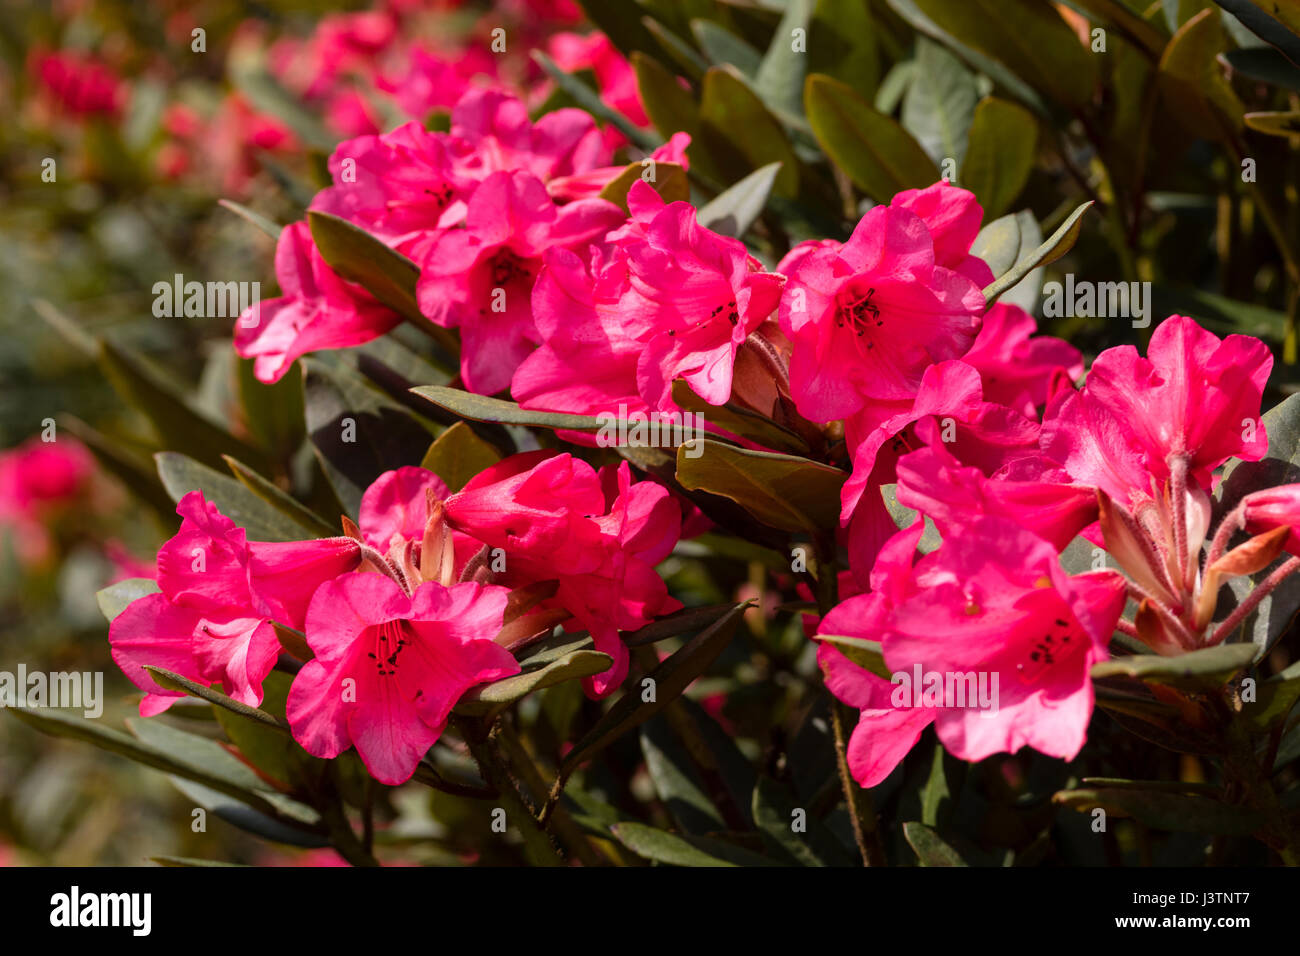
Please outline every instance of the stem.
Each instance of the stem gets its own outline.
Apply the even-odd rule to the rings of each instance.
[[[520,794],[488,730],[480,722],[457,718],[453,718],[456,727],[465,741],[481,772],[486,783],[497,790],[508,820],[513,820],[520,830],[531,864],[543,866],[564,866],[565,862],[554,844]]]
[[[1237,608],[1216,628],[1210,643],[1217,644],[1225,640],[1257,605],[1289,575],[1300,569],[1300,557],[1292,557],[1280,566],[1250,592]]]
[[[846,753],[845,717],[851,710],[837,699],[832,699],[832,720],[834,732],[837,764],[846,802],[849,808],[854,836],[865,866],[886,866],[887,862],[879,834],[877,818],[870,793],[855,783],[849,770]]]
[[[1171,466],[1171,489],[1173,520],[1174,546],[1179,582],[1184,593],[1188,588],[1188,567],[1190,562],[1187,550],[1186,504],[1188,463],[1186,457],[1180,454],[1175,456]]]
[[[510,763],[537,801],[542,801],[548,793],[545,779],[520,739],[513,733],[503,728],[498,738]],[[557,807],[554,816],[554,829],[585,866],[601,866],[606,862],[596,850],[585,833],[572,819],[565,808]]]
[[[1207,568],[1213,565],[1225,552],[1232,535],[1244,525],[1244,501],[1222,519],[1212,541],[1206,561]]]

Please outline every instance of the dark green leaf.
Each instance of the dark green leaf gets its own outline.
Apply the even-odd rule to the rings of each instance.
[[[842,471],[807,459],[789,455],[752,451],[709,439],[700,439],[696,447],[681,446],[678,450],[676,479],[686,488],[704,491],[734,500],[761,522],[782,530],[823,532],[839,526],[840,490],[848,476]],[[695,458],[687,454],[699,451]]]
[[[960,855],[950,846],[930,827],[920,822],[911,821],[903,823],[903,832],[908,843],[916,853],[921,866],[926,867],[963,867],[967,865]]]
[[[877,202],[888,202],[898,191],[930,185],[940,178],[938,170],[922,148],[896,121],[878,111],[849,87],[827,76],[814,74],[808,77],[805,92],[806,111],[815,136],[826,153],[860,189]]]
[[[216,504],[223,514],[245,530],[250,540],[265,541],[287,541],[302,540],[318,536],[315,524],[304,524],[263,500],[238,481],[183,455],[173,452],[162,452],[155,456],[159,475],[165,488],[175,501],[196,490],[201,491],[208,502]]]

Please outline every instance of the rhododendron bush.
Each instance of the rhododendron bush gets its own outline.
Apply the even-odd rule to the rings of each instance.
[[[167,42],[222,66],[202,97],[169,79],[181,62],[45,41],[21,67],[30,116],[64,177],[124,191],[129,176],[96,167],[108,155],[208,208],[244,265],[220,270],[154,266],[141,245],[128,291],[154,331],[124,336],[50,286],[33,308],[90,362],[105,405],[23,409],[30,441],[0,459],[0,522],[24,575],[59,556],[50,508],[86,509],[91,476],[160,519],[155,559],[121,557],[115,583],[94,582],[109,627],[92,638],[119,694],[109,719],[10,700],[19,721],[161,770],[236,843],[201,846],[197,855],[255,861],[251,841],[332,851],[349,864],[987,865],[1300,862],[1300,633],[1300,438],[1294,130],[1300,40],[1283,14],[1233,16],[1252,5],[930,1],[393,2],[316,19],[260,12],[218,28],[178,3],[166,19]]]

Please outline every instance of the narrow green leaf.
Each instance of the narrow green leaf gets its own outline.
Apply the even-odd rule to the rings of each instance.
[[[1099,806],[1115,815],[1132,817],[1155,829],[1173,832],[1188,832],[1200,834],[1245,836],[1255,832],[1264,824],[1263,814],[1242,806],[1229,806],[1204,797],[1152,791],[1141,791],[1113,788],[1061,791],[1053,796],[1054,803],[1086,813]]]
[[[260,214],[239,203],[224,198],[219,200],[217,204],[239,216],[257,228],[272,239],[278,241],[283,227],[267,217]]]
[[[921,867],[963,867],[968,866],[958,852],[945,842],[931,827],[919,822],[911,821],[903,823],[904,838],[917,854]]]
[[[1012,269],[1000,276],[991,284],[983,290],[986,300],[990,305],[998,299],[1002,293],[1016,285],[1036,268],[1049,264],[1067,253],[1077,240],[1081,227],[1082,217],[1091,205],[1091,200],[1079,206],[1051,236],[1028,256],[1020,260]]]
[[[579,679],[604,672],[612,666],[613,660],[609,655],[593,650],[577,650],[550,661],[540,668],[474,688],[464,694],[454,708],[457,713],[475,716],[485,715],[537,691],[566,681]]]
[[[536,411],[521,408],[517,403],[443,386],[421,386],[410,390],[415,394],[464,418],[485,422],[518,425],[526,425],[587,432],[599,431],[605,423],[592,416]]]
[[[725,616],[694,637],[647,675],[654,682],[655,694],[652,701],[643,701],[640,687],[633,687],[624,693],[591,729],[576,742],[562,763],[560,775],[564,779],[577,767],[595,754],[663,709],[684,692],[687,687],[714,662],[733,637],[746,605],[737,605]]]
[[[677,866],[700,867],[721,867],[777,865],[766,858],[715,839],[681,836],[633,822],[622,822],[611,826],[610,831],[626,847],[641,856],[659,863]]]
[[[1256,648],[1251,643],[1235,643],[1200,649],[1174,657],[1165,657],[1157,655],[1137,655],[1114,658],[1094,664],[1091,674],[1094,679],[1116,676],[1127,676],[1154,683],[1208,687],[1220,685],[1232,675],[1252,664]]]

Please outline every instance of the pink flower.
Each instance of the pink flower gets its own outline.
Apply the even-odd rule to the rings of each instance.
[[[824,645],[819,655],[833,693],[863,713],[849,746],[850,768],[863,787],[878,784],[906,754],[930,719],[945,747],[958,758],[973,761],[1030,746],[1050,756],[1072,759],[1083,745],[1093,705],[1090,668],[1108,656],[1107,645],[1125,602],[1125,578],[1111,571],[1069,576],[1060,569],[1055,549],[1044,540],[1000,518],[987,517],[976,520],[912,567],[906,552],[919,539],[921,524],[900,534],[893,548],[881,554],[885,565],[876,591],[841,604],[821,623],[821,633],[878,638],[894,680],[888,683],[848,662],[836,649]],[[991,693],[991,706],[981,707],[948,695],[923,693],[934,688],[932,674],[939,678],[941,688],[973,690],[980,679]]]
[[[556,208],[539,179],[527,172],[518,170],[491,174],[470,197],[465,229],[441,231],[410,252],[422,267],[416,290],[422,312],[438,325],[460,329],[462,346],[461,373],[466,388],[485,395],[506,389],[515,370],[540,340],[531,310],[532,285],[546,249],[554,247],[581,248],[624,220],[620,208],[600,199],[583,200]]]
[[[979,232],[983,213],[974,194],[943,180],[927,187],[899,192],[891,199],[890,206],[912,212],[923,220],[932,238],[936,265],[958,272],[984,287],[995,279],[984,260],[970,254],[971,247]]]
[[[504,588],[465,583],[448,587],[425,581],[409,596],[391,578],[375,573],[352,573],[327,582],[317,591],[307,614],[306,637],[316,657],[304,665],[291,686],[286,710],[293,736],[310,754],[331,759],[353,745],[375,779],[392,786],[409,780],[426,751],[438,740],[458,699],[473,686],[516,674],[521,669],[511,654],[492,640],[502,627],[508,595]]]
[[[942,442],[926,446],[902,456],[897,463],[897,501],[931,518],[944,538],[986,514],[1004,518],[1048,541],[1060,552],[1087,526],[1097,520],[1098,508],[1095,490],[1088,486],[1036,481],[988,479],[979,468],[963,466]]]
[[[1285,550],[1294,555],[1300,556],[1300,484],[1287,484],[1254,492],[1245,496],[1242,503],[1245,530],[1250,534],[1255,535],[1284,526],[1292,528],[1284,545]]]
[[[307,223],[301,222],[284,227],[278,243],[274,264],[283,295],[251,306],[238,318],[235,334],[235,346],[239,356],[255,359],[254,372],[258,380],[269,383],[279,380],[299,356],[314,350],[347,347],[364,343],[388,332],[402,321],[400,316],[377,301],[361,287],[345,281],[329,268],[313,243]]]
[[[1144,360],[1131,345],[1106,349],[1093,363],[1083,390],[1069,395],[1045,417],[1041,445],[1048,457],[1062,464],[1074,480],[1099,487],[1116,500],[1132,504],[1162,497],[1159,487],[1171,477],[1176,463],[1201,489],[1209,489],[1211,472],[1231,456],[1251,461],[1263,458],[1269,443],[1258,409],[1274,358],[1261,340],[1234,334],[1222,340],[1184,316],[1172,316],[1160,325],[1153,334]]]
[[[576,257],[553,254],[534,291],[535,312],[544,347],[518,371],[511,391],[528,407],[611,409],[621,401],[665,412],[677,408],[670,395],[673,381],[683,378],[702,399],[718,406],[730,399],[736,354],[741,344],[777,308],[782,278],[763,271],[740,242],[698,226],[695,209],[683,201],[666,204],[648,184],[637,181],[628,194],[631,222],[607,238],[615,245],[607,261],[595,261],[588,271]]]
[[[328,163],[335,184],[319,192],[310,207],[345,218],[396,247],[419,233],[460,222],[465,216],[465,200],[475,184],[454,173],[448,138],[425,130],[419,123],[411,122],[381,136],[362,136],[339,143]]]
[[[946,361],[926,368],[915,398],[909,402],[875,402],[845,422],[845,433],[853,464],[852,474],[841,490],[842,522],[849,524],[850,565],[859,576],[871,567],[881,543],[895,530],[880,494],[881,487],[893,481],[898,457],[921,444],[946,444],[958,460],[991,476],[1020,459],[1037,455],[1038,423],[1007,407],[984,401],[979,373],[962,361]]]
[[[66,50],[34,55],[31,61],[31,71],[47,94],[62,111],[79,118],[99,115],[114,117],[118,115],[125,103],[127,91],[120,78],[103,61],[76,51]]]
[[[590,465],[567,454],[556,455],[543,451],[512,456],[471,480],[464,489],[446,501],[449,525],[505,553],[505,573],[493,579],[512,587],[556,580],[557,594],[543,606],[564,609],[591,633],[596,649],[614,658],[610,670],[583,681],[590,695],[602,697],[620,684],[628,671],[628,653],[617,632],[639,628],[658,616],[679,608],[654,568],[677,544],[682,512],[667,490],[654,482],[632,483],[627,462],[596,472]]]
[[[471,178],[485,179],[495,172],[526,171],[544,182],[554,178],[579,174],[607,164],[606,151],[593,118],[584,111],[570,107],[549,112],[534,123],[529,119],[526,107],[518,98],[499,90],[473,89],[462,97],[452,112],[450,134],[471,144],[474,152],[464,158],[460,171]]]
[[[780,307],[780,327],[794,345],[790,368],[791,393],[801,414],[813,421],[823,422],[846,418],[873,402],[911,400],[919,389],[924,369],[937,362],[961,356],[974,341],[985,306],[980,284],[960,272],[938,264],[934,238],[924,219],[898,206],[876,206],[862,218],[850,239],[841,246],[826,242],[796,247],[777,268],[790,277]]]
[[[980,332],[970,350],[962,357],[962,361],[980,371],[986,399],[1010,407],[1031,418],[1057,392],[1069,388],[1083,373],[1081,352],[1063,340],[1047,336],[1031,337],[1036,330],[1036,322],[1030,314],[1016,306],[997,303],[985,314]]]
[[[323,582],[356,568],[360,555],[357,543],[347,538],[281,543],[246,542],[244,532],[196,490],[182,498],[177,510],[183,519],[179,532],[158,551],[158,592],[133,601],[109,626],[113,659],[133,683],[147,693],[139,709],[144,717],[165,711],[182,693],[159,687],[143,668],[147,665],[159,666],[206,685],[220,680],[231,697],[254,706],[262,701],[262,683],[277,659],[280,647],[270,621],[301,629],[314,590]]]
[[[0,452],[0,546],[6,537],[18,556],[26,565],[41,565],[51,557],[54,543],[48,525],[57,515],[77,504],[87,505],[94,462],[90,452],[75,439],[64,438],[48,442],[35,435],[18,447]]]

